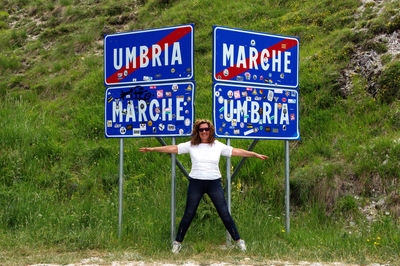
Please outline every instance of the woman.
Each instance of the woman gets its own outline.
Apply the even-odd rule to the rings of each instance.
[[[218,166],[221,155],[229,157],[233,156],[250,157],[256,157],[263,160],[270,157],[246,150],[231,147],[215,140],[215,128],[209,120],[203,119],[196,121],[193,127],[191,140],[187,142],[176,145],[171,145],[159,147],[150,147],[140,148],[140,152],[148,152],[152,151],[168,153],[175,153],[179,154],[190,153],[192,166],[187,194],[186,208],[178,229],[176,239],[172,244],[172,253],[179,253],[185,235],[196,212],[199,203],[204,193],[208,194],[217,210],[218,213],[228,231],[237,245],[242,251],[246,250],[245,242],[241,239],[235,224],[229,212],[221,184],[221,174]]]

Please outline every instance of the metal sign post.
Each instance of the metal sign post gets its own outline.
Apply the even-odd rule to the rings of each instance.
[[[289,174],[289,141],[287,140],[285,140],[285,208],[285,223],[286,233],[289,234],[290,232],[290,193]]]
[[[174,241],[175,233],[175,202],[176,186],[175,182],[176,178],[176,154],[172,153],[171,156],[171,241]],[[175,145],[176,143],[175,137],[172,137],[172,141],[171,145]]]
[[[226,167],[227,185],[227,198],[228,210],[230,214],[231,212],[231,158],[229,157],[227,157],[226,163]],[[231,237],[228,231],[226,231],[226,245],[227,247],[231,246]],[[228,137],[226,144],[228,145],[226,146],[231,146],[231,141]]]
[[[124,162],[123,164],[124,158],[124,142],[123,138],[120,138],[120,155],[119,174],[119,219],[119,224],[118,237],[121,238],[122,232],[122,226],[123,208],[123,168]]]

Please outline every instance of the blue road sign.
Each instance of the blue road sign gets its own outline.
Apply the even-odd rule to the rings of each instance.
[[[150,137],[171,137],[190,136],[192,129],[194,117],[194,94],[195,86],[194,82],[183,82],[179,83],[135,85],[118,87],[110,87],[106,90],[105,97],[105,136],[109,138]]]
[[[288,88],[298,88],[299,58],[299,41],[297,38],[236,29],[218,26],[214,26],[213,37],[213,80],[216,82],[226,82],[238,84],[244,84],[242,83],[264,86]]]
[[[262,139],[274,139],[293,140],[300,139],[299,124],[298,92],[294,89],[289,89],[262,87],[257,86],[229,84],[223,83],[215,83],[213,87],[213,116],[216,132],[216,136],[222,138],[239,138]]]
[[[192,24],[122,33],[106,35],[104,39],[104,81],[106,86],[150,83],[192,80],[194,77],[194,61],[193,57],[194,37],[194,28]]]

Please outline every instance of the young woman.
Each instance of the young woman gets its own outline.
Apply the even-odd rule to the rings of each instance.
[[[221,155],[229,157],[233,156],[250,157],[255,157],[263,160],[269,158],[268,156],[245,150],[231,147],[224,144],[215,139],[215,128],[209,120],[203,119],[196,121],[193,127],[191,140],[187,142],[176,145],[171,145],[159,147],[148,147],[140,148],[139,152],[150,152],[150,151],[181,154],[190,153],[192,168],[190,174],[189,184],[187,193],[186,208],[178,229],[176,239],[172,244],[172,253],[179,253],[185,235],[195,214],[200,201],[205,192],[211,199],[216,209],[226,228],[232,237],[236,244],[242,251],[246,250],[245,242],[240,237],[234,221],[230,215],[221,184],[221,174],[219,168],[219,160]]]

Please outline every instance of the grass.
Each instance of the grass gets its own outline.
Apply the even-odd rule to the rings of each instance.
[[[233,214],[238,223],[242,235],[247,241],[250,250],[245,254],[233,250],[221,251],[217,248],[224,243],[225,231],[215,212],[209,212],[209,203],[203,203],[186,239],[183,251],[175,260],[197,259],[201,261],[214,260],[227,260],[231,262],[249,257],[254,261],[277,260],[288,260],[292,261],[303,260],[332,262],[337,261],[356,263],[367,263],[373,261],[390,262],[394,263],[397,256],[398,242],[397,226],[388,218],[377,222],[372,226],[364,225],[361,221],[352,226],[342,227],[346,222],[340,219],[335,221],[326,216],[323,208],[316,206],[292,216],[290,236],[284,232],[284,220],[281,214],[275,213],[267,202],[256,202],[260,199],[249,197],[238,201],[252,208],[237,208],[233,205]],[[29,263],[29,258],[37,256],[42,257],[39,263],[61,262],[70,252],[81,253],[99,252],[99,257],[106,259],[111,254],[117,257],[112,259],[122,259],[119,252],[136,253],[135,259],[169,260],[169,231],[164,229],[169,227],[168,199],[168,193],[162,193],[165,204],[159,204],[151,213],[143,211],[143,202],[137,198],[127,197],[131,204],[126,204],[123,241],[117,241],[116,201],[117,195],[113,193],[114,200],[99,205],[94,208],[91,201],[83,199],[72,199],[73,206],[63,205],[56,210],[36,206],[37,212],[28,217],[26,223],[37,224],[37,228],[31,225],[30,229],[21,227],[14,234],[10,234],[7,243],[2,243],[3,248],[12,247],[17,253],[7,255],[8,260],[25,258]],[[26,207],[38,204],[40,198],[27,194],[26,198],[17,200]],[[56,258],[47,257],[40,251],[48,248],[64,255]],[[57,233],[44,231],[43,223],[48,223],[57,228]],[[236,199],[238,191],[234,190],[234,199]],[[178,208],[182,206],[182,198],[178,203]],[[161,199],[156,196],[152,203]],[[147,200],[152,198],[140,195]],[[75,259],[70,258],[66,261],[71,261]],[[40,222],[40,219],[48,220]]]
[[[385,3],[384,13],[376,14],[371,4],[357,21],[352,17],[361,3],[352,0],[330,1],[321,0],[307,1],[169,1],[156,0],[144,1],[17,1],[1,1],[0,24],[0,67],[1,73],[0,128],[0,264],[60,263],[66,264],[90,257],[98,257],[107,262],[118,260],[172,261],[177,262],[192,260],[206,263],[212,261],[228,261],[234,264],[245,262],[247,256],[254,265],[274,260],[331,262],[335,261],[364,264],[375,262],[393,264],[399,260],[399,221],[394,212],[382,208],[375,222],[367,221],[359,207],[400,192],[397,180],[400,171],[399,98],[396,85],[399,58],[386,54],[384,44],[369,42],[376,34],[396,31],[399,5],[395,2]],[[196,217],[187,235],[183,252],[174,258],[170,258],[170,160],[167,154],[138,154],[138,147],[160,145],[154,138],[126,139],[125,146],[123,238],[118,240],[118,140],[104,138],[103,104],[104,98],[102,44],[103,34],[176,25],[195,23],[196,117],[212,118],[211,100],[212,24],[300,37],[300,123],[301,141],[290,141],[291,233],[284,232],[284,145],[282,141],[262,140],[257,145],[254,151],[271,156],[266,162],[249,158],[232,184],[232,213],[242,236],[248,243],[249,250],[245,255],[235,250],[220,250],[219,246],[225,243],[225,231],[209,199],[202,200]],[[356,49],[378,49],[384,57],[385,69],[377,80],[382,92],[374,99],[367,91],[367,79],[354,73],[351,93],[345,97],[339,92],[341,74]],[[177,224],[183,214],[187,181],[178,170],[177,183]],[[246,148],[252,140],[234,140],[232,146]],[[190,167],[189,156],[177,156],[186,168]],[[353,31],[353,28],[369,27],[365,33]],[[241,158],[232,158],[232,165],[236,167]],[[221,160],[221,171],[225,176],[225,161]],[[178,143],[188,139],[179,137]]]

